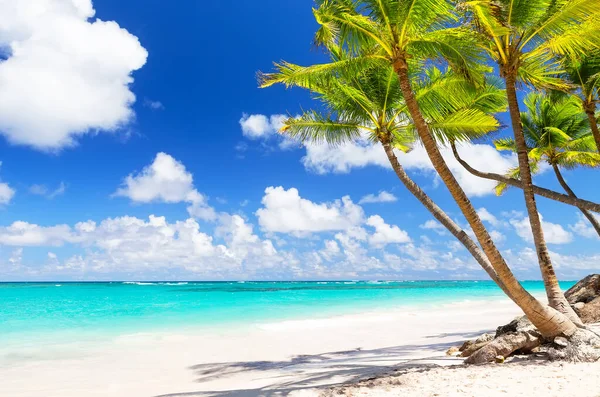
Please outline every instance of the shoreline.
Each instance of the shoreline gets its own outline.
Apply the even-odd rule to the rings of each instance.
[[[312,309],[309,307],[287,311],[284,306],[269,314],[262,313],[241,319],[233,317],[224,319],[219,318],[203,317],[203,313],[187,314],[183,317],[176,315],[161,322],[155,322],[151,315],[141,317],[139,322],[132,322],[130,318],[125,318],[127,323],[114,322],[80,326],[76,325],[72,328],[46,326],[41,330],[21,327],[3,334],[0,329],[0,355],[2,351],[2,346],[25,347],[42,343],[71,342],[75,339],[80,342],[101,339],[106,341],[126,335],[147,334],[196,333],[215,333],[238,327],[251,328],[291,322],[321,322],[354,316],[387,315],[391,313],[403,313],[415,311],[425,311],[459,307],[480,302],[501,301],[507,299],[499,289],[476,295],[454,296],[426,300],[422,298],[418,300],[401,301],[397,296],[386,299],[349,301],[345,303],[335,302],[330,306],[325,303],[317,303]],[[162,285],[155,283],[141,283],[140,290]],[[542,293],[533,292],[535,296],[546,298]],[[132,282],[120,282],[116,284],[139,284]],[[181,286],[180,283],[167,283],[172,286]],[[335,283],[354,283],[354,281],[346,282],[336,281]],[[393,283],[381,281],[377,284]]]
[[[54,350],[40,346],[37,351],[24,352],[22,359],[0,366],[0,377],[6,380],[3,385],[4,392],[15,397],[25,397],[43,395],[50,397],[103,396],[125,397],[144,396],[177,396],[258,395],[262,392],[298,392],[316,387],[326,387],[375,375],[402,363],[449,365],[461,363],[461,359],[444,356],[447,348],[506,323],[521,312],[509,299],[491,299],[444,307],[409,310],[402,308],[338,316],[325,319],[309,319],[264,323],[238,329],[228,329],[202,334],[195,332],[142,333],[119,336],[106,343],[59,346]],[[31,375],[37,376],[33,385]]]

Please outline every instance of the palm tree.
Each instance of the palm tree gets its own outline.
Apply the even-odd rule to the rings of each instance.
[[[577,98],[562,93],[554,92],[548,95],[532,92],[525,98],[524,102],[527,112],[521,112],[521,119],[524,135],[527,143],[532,172],[538,171],[540,162],[545,161],[551,166],[560,184],[569,196],[577,197],[562,175],[560,168],[571,169],[577,167],[596,167],[600,165],[600,155],[597,150],[587,119],[581,111],[580,103]],[[497,150],[517,150],[514,139],[507,138],[495,140]],[[590,222],[600,236],[600,222],[587,210],[581,209],[582,213]],[[519,167],[509,171],[509,177],[520,178]],[[499,194],[506,188],[507,184],[499,184],[497,190]]]
[[[392,66],[396,74],[402,95],[413,125],[435,169],[447,187],[469,224],[499,278],[513,298],[544,336],[573,335],[577,329],[575,323],[561,313],[539,302],[522,287],[510,270],[466,194],[456,180],[442,156],[412,88],[411,74],[416,75],[426,60],[443,58],[454,72],[476,82],[483,82],[482,69],[475,35],[455,25],[460,21],[454,6],[445,0],[414,0],[410,1],[388,0],[322,0],[314,13],[320,28],[316,35],[316,41],[329,47],[342,46],[352,51],[352,57],[296,70],[290,69],[286,75],[287,84],[298,83],[310,87],[309,74],[314,79],[324,79],[337,71],[359,72],[367,67]]]
[[[325,142],[331,145],[339,145],[349,141],[367,139],[381,144],[396,175],[404,185],[453,236],[459,240],[494,281],[510,296],[484,253],[462,228],[447,215],[408,175],[397,158],[394,148],[406,152],[411,150],[415,137],[407,110],[397,84],[394,84],[396,76],[392,68],[372,68],[350,76],[343,73],[334,73],[335,78],[324,79],[318,75],[311,78],[310,71],[306,72],[306,79],[302,83],[285,80],[290,71],[297,73],[303,68],[297,65],[281,64],[276,73],[261,74],[260,86],[265,87],[278,83],[309,89],[327,110],[328,114],[312,110],[305,112],[299,117],[287,119],[280,132],[305,142]],[[463,79],[449,72],[443,73],[438,68],[430,68],[418,83],[416,95],[421,105],[426,108],[430,128],[436,131],[440,139],[461,140],[466,137],[479,136],[498,128],[500,123],[491,115],[506,108],[505,95],[493,80],[485,87],[478,89]],[[347,57],[342,48],[330,48],[333,62]]]
[[[596,146],[596,150],[600,152],[600,131],[598,125],[598,118],[596,115],[596,106],[600,101],[600,51],[592,51],[591,53],[577,58],[570,58],[566,59],[565,64],[568,80],[574,87],[574,92],[581,101],[581,105],[587,116]]]
[[[560,288],[545,240],[538,211],[534,193],[527,146],[521,122],[517,89],[517,84],[543,88],[565,90],[569,88],[568,84],[558,77],[564,71],[558,56],[570,55],[574,56],[598,47],[600,40],[600,0],[576,0],[562,1],[540,0],[515,1],[511,0],[463,1],[476,32],[482,37],[481,45],[493,61],[497,62],[501,76],[505,81],[507,96],[525,201],[537,254],[550,305],[576,321],[578,317],[568,303]]]

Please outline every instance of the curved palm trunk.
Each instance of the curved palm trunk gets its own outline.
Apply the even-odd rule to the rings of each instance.
[[[575,193],[572,190],[568,185],[564,179],[557,164],[552,164],[553,169],[558,180],[561,185],[566,192],[569,196],[576,197]],[[583,209],[579,209],[592,225],[596,232],[600,237],[600,223],[596,217],[588,211]]]
[[[600,132],[597,121],[595,115],[595,104],[592,102],[585,102],[584,105],[584,109],[588,118],[592,132],[598,151],[600,152]]]
[[[586,210],[600,213],[600,204],[581,199],[576,196],[565,195],[536,185],[532,185],[534,193],[541,196],[570,205],[575,206],[582,210]],[[456,147],[452,141],[451,143],[452,150],[456,160],[471,174],[478,177],[503,183],[518,188],[523,189],[523,185],[522,181],[499,174],[480,171],[474,168],[461,158]]]
[[[480,244],[498,276],[515,301],[541,333],[548,338],[562,334],[568,336],[572,335],[577,329],[576,325],[567,317],[558,311],[543,304],[537,300],[523,288],[511,271],[493,242],[489,234],[471,203],[445,162],[422,114],[411,86],[406,59],[399,57],[394,63],[394,69],[398,76],[400,87],[419,136],[435,169],[445,184],[473,230]]]
[[[391,165],[397,176],[404,185],[423,205],[450,233],[458,239],[477,261],[495,283],[504,291],[506,295],[513,299],[510,293],[499,278],[485,254],[479,247],[466,233],[462,228],[458,225],[438,206],[434,203],[431,199],[407,174],[399,162],[390,143],[382,141],[385,152]]]
[[[523,186],[525,201],[539,264],[547,295],[550,306],[564,314],[577,324],[582,324],[579,318],[567,301],[560,287],[545,240],[540,218],[537,208],[534,192],[528,154],[528,149],[522,129],[519,106],[516,91],[516,75],[510,72],[505,74],[505,79],[508,102],[517,152],[520,175]]]

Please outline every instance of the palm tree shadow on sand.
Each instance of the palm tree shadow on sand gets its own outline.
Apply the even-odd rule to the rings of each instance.
[[[346,351],[341,351],[312,355],[302,355],[294,356],[288,360],[276,361],[256,361],[198,364],[189,368],[194,374],[197,383],[203,383],[222,380],[244,377],[245,381],[262,385],[254,388],[215,390],[207,387],[203,390],[162,394],[154,397],[239,397],[262,396],[268,397],[285,396],[292,392],[315,388],[324,388],[350,382],[365,380],[388,373],[397,373],[401,371],[424,371],[444,365],[461,363],[462,359],[454,357],[443,357],[444,352],[450,347],[454,346],[464,339],[479,336],[483,331],[438,335],[430,337],[453,337],[452,341],[442,343],[406,345],[368,350],[359,348]]]

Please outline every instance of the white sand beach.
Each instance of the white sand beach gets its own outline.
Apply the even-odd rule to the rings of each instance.
[[[461,359],[446,356],[444,351],[467,338],[472,338],[510,320],[520,312],[508,299],[480,302],[467,302],[434,308],[428,311],[405,309],[345,316],[319,320],[293,321],[252,325],[246,328],[208,332],[192,331],[149,334],[124,335],[109,341],[37,346],[16,352],[0,348],[0,377],[2,384],[0,395],[15,397],[62,397],[235,396],[395,395],[432,396],[518,395],[532,395],[528,392],[541,385],[530,380],[543,375],[552,381],[543,383],[543,396],[564,395],[576,387],[579,396],[597,396],[600,392],[590,386],[600,384],[600,364],[563,364],[537,365],[518,363],[472,367],[438,368],[434,366],[461,365]],[[372,378],[386,372],[392,376],[364,382],[351,387],[337,385]],[[505,382],[507,377],[514,378],[516,382]]]

